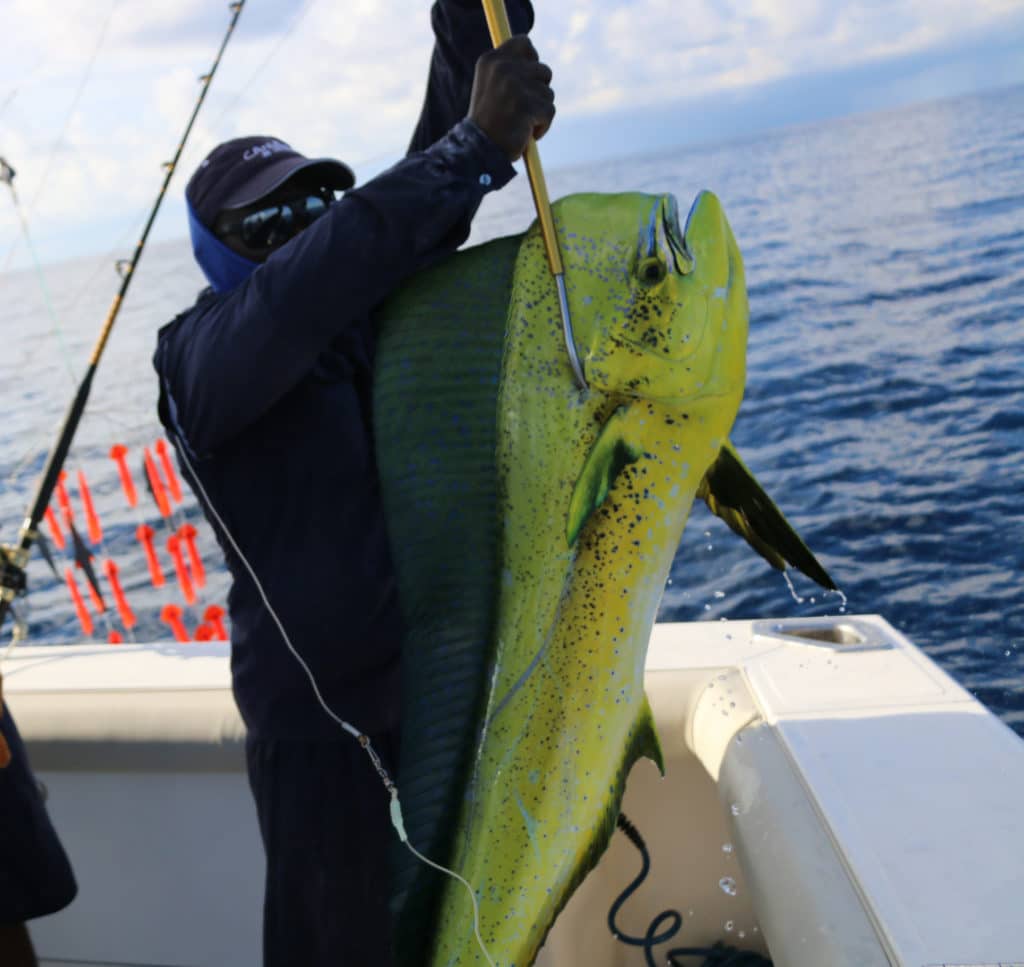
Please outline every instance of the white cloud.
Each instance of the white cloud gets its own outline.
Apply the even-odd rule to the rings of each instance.
[[[4,57],[0,67],[0,154],[17,167],[19,193],[26,202],[39,198],[30,215],[37,238],[94,226],[96,248],[110,245],[100,220],[112,215],[123,225],[147,209],[161,180],[160,163],[170,157],[198,93],[197,76],[207,69],[229,19],[227,4],[199,0],[107,0],[92,4],[62,0],[0,0],[0,20],[4,25]],[[1021,12],[1021,0],[784,0],[632,0],[536,0],[535,44],[554,70],[560,116],[582,116],[631,105],[645,106],[933,49]],[[370,170],[403,151],[420,106],[431,43],[427,5],[420,0],[304,0],[249,0],[185,155],[173,190],[180,194],[188,174],[208,150],[224,138],[255,132],[281,135],[306,153],[339,155]],[[17,226],[11,206],[0,195],[0,269]],[[95,63],[60,145],[56,143],[94,53]]]

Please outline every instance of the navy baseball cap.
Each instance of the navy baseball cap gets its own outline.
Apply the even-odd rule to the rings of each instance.
[[[220,212],[249,205],[270,193],[298,172],[304,172],[321,187],[344,191],[353,186],[355,177],[351,169],[340,161],[325,158],[311,159],[304,156],[279,139],[268,136],[251,136],[227,141],[214,148],[193,174],[186,187],[186,198],[199,220],[210,228]]]

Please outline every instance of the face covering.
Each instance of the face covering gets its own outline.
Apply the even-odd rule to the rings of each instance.
[[[191,205],[186,201],[193,252],[196,260],[214,291],[220,293],[231,291],[247,279],[260,263],[255,262],[240,255],[233,251],[219,239],[198,218]]]

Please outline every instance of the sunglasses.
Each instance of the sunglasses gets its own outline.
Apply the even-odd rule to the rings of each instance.
[[[271,205],[223,224],[217,233],[221,237],[232,235],[237,237],[249,248],[255,250],[269,250],[277,247],[292,238],[323,215],[334,201],[334,194],[329,190],[324,189]]]

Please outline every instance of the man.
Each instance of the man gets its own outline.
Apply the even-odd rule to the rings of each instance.
[[[37,962],[24,921],[56,912],[69,904],[77,894],[77,886],[68,860],[46,812],[39,786],[30,768],[24,746],[12,717],[4,705],[0,687],[0,963],[5,967],[35,967]]]
[[[369,312],[411,274],[454,251],[465,239],[482,196],[507,184],[530,135],[542,137],[555,115],[549,73],[523,35],[492,52],[479,0],[437,0],[431,13],[436,40],[423,110],[406,159],[335,203],[333,192],[352,187],[353,173],[338,161],[305,158],[274,137],[242,138],[217,147],[195,172],[186,189],[194,251],[213,289],[161,331],[154,361],[161,383],[160,416],[219,536],[234,581],[229,597],[234,692],[248,730],[246,757],[268,863],[264,915],[265,964],[390,964],[387,867],[388,797],[365,752],[325,713],[277,624],[278,619],[332,711],[367,734],[393,776],[397,749],[401,623],[374,460],[370,413],[374,338]],[[508,4],[513,30],[522,35],[533,23],[528,0]]]

